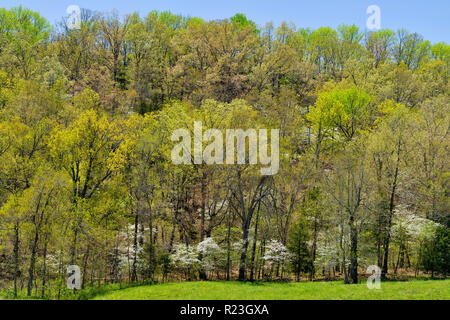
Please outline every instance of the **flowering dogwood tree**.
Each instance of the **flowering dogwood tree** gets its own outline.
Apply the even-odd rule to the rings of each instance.
[[[202,258],[200,264],[203,270],[207,272],[211,272],[215,270],[220,262],[222,258],[223,251],[216,243],[213,238],[207,238],[198,244],[196,249]]]
[[[270,265],[274,265],[277,264],[282,265],[290,259],[291,255],[283,244],[277,240],[270,240],[266,246],[266,251],[264,256],[263,257],[264,260],[269,262]]]
[[[171,259],[174,264],[183,268],[188,271],[193,267],[197,266],[199,264],[198,253],[196,247],[190,246],[183,244],[177,244],[174,248],[174,252],[171,256]]]
[[[174,251],[171,255],[171,261],[177,266],[181,267],[188,273],[195,268],[208,272],[213,272],[217,267],[221,260],[223,251],[212,238],[208,238],[194,246],[187,246],[184,244],[178,244],[174,246]]]

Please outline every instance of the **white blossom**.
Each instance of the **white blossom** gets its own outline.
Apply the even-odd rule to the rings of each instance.
[[[184,244],[177,244],[174,248],[174,253],[171,254],[171,259],[173,263],[182,267],[189,268],[198,264],[199,262],[198,256],[199,254],[196,247],[190,246],[188,246]]]
[[[263,255],[263,259],[269,262],[270,264],[283,263],[290,259],[291,255],[283,244],[277,240],[270,240],[266,246],[266,251],[264,257]]]
[[[208,238],[201,242],[197,246],[197,251],[201,254],[202,258],[201,263],[202,268],[206,271],[213,271],[219,262],[222,257],[223,250],[216,243],[213,238]]]

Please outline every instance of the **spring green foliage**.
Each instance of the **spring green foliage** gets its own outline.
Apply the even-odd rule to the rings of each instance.
[[[449,100],[448,82],[449,44],[431,44],[415,32],[386,30],[365,33],[353,24],[307,30],[288,24],[259,26],[240,13],[228,19],[209,21],[156,10],[144,15],[98,14],[84,9],[80,29],[69,30],[63,22],[54,28],[37,13],[21,7],[0,10],[0,289],[10,290],[16,297],[66,298],[67,265],[80,266],[83,290],[110,284],[196,280],[257,280],[339,279],[355,284],[355,291],[345,291],[340,284],[322,285],[328,290],[344,290],[342,298],[359,297],[359,280],[369,265],[380,265],[386,278],[421,276],[448,277]],[[173,131],[185,128],[193,137],[195,121],[202,121],[204,131],[214,128],[225,134],[227,129],[278,129],[280,134],[280,167],[277,176],[261,177],[261,165],[175,165],[171,160]],[[393,298],[405,288],[392,282]],[[423,297],[413,282],[411,297]],[[286,285],[294,291],[314,284]],[[305,296],[333,298],[318,292]],[[261,293],[261,297],[273,297],[273,293]]]
[[[326,131],[332,138],[336,127],[339,133],[344,139],[351,140],[357,131],[369,127],[368,121],[370,113],[369,106],[371,98],[368,94],[354,87],[351,88],[342,90],[338,89],[333,89],[319,94],[316,102],[308,114],[307,118],[311,122],[314,129],[320,134],[321,130]]]

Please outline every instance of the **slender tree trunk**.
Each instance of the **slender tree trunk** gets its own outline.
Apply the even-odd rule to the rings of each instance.
[[[42,284],[41,297],[44,298],[45,294],[46,279],[47,265],[47,260],[46,262],[47,256],[48,239],[48,235],[46,235],[44,241],[43,260],[42,282]]]
[[[254,271],[255,265],[254,267],[256,251],[257,240],[258,228],[259,217],[260,215],[258,210],[258,216],[257,214],[256,220],[254,232],[254,238],[252,250],[251,262],[250,281],[254,281]]]
[[[201,179],[201,233],[201,241],[203,241],[205,236],[205,225],[206,205],[206,175],[207,174],[203,173]],[[207,280],[207,276],[204,270],[200,270],[199,272],[199,276],[201,280]],[[202,261],[203,257],[201,253],[199,256],[199,260]]]
[[[226,278],[228,282],[230,280],[230,276],[231,258],[230,259],[231,251],[231,243],[230,239],[231,233],[231,220],[229,217],[228,222],[227,241],[227,263],[226,267],[227,271]]]
[[[246,264],[248,245],[249,225],[249,219],[247,219],[243,224],[242,229],[243,227],[243,242],[241,250],[241,254],[239,270],[239,281],[245,281],[246,279]]]
[[[205,225],[206,205],[206,173],[204,173],[202,174],[201,183],[201,241],[203,241],[205,236]]]
[[[264,278],[265,266],[265,260],[263,259],[261,259],[261,279]],[[263,238],[262,249],[261,257],[264,257],[265,253],[266,242],[266,238]]]
[[[381,234],[382,226],[381,217],[382,216],[378,217],[378,228],[376,238],[377,236],[377,264],[379,268],[382,268],[383,263],[382,256],[382,249],[381,251],[382,243],[382,232]]]
[[[344,276],[344,282],[345,284],[349,284],[348,273],[347,275],[346,258],[346,254],[343,242],[343,226],[341,223],[340,230],[341,228],[340,237],[340,248],[342,252],[342,269]]]
[[[358,241],[358,236],[356,228],[353,224],[354,224],[353,220],[351,223],[352,225],[350,231],[351,241],[350,262],[351,263],[350,270],[350,277],[352,281],[353,285],[358,283],[358,263],[357,259]]]
[[[35,265],[36,259],[36,255],[37,247],[39,239],[39,233],[36,229],[34,237],[31,250],[30,263],[28,273],[27,295],[27,296],[31,296],[33,284],[34,274]]]
[[[175,237],[175,233],[178,226],[179,214],[179,205],[177,202],[177,205],[175,209],[173,225],[173,229],[172,229],[170,238],[169,247],[169,252],[171,252],[173,248],[173,245]]]
[[[392,221],[393,216],[395,207],[395,203],[394,203],[397,184],[398,174],[399,170],[400,152],[401,151],[400,146],[400,140],[399,142],[397,152],[397,159],[395,171],[393,179],[391,193],[390,195],[389,212],[387,224],[387,228],[385,240],[384,245],[384,258],[382,271],[381,278],[386,280],[388,271],[388,261],[389,253],[390,237]]]
[[[89,258],[90,250],[90,243],[88,243],[85,255],[83,261],[83,270],[82,281],[81,288],[83,289],[85,288],[85,284],[87,272],[87,267]]]
[[[131,282],[136,282],[137,280],[137,260],[138,240],[138,232],[139,218],[139,214],[138,214],[140,209],[138,204],[136,211],[134,224],[134,228],[133,249],[133,260],[131,276]]]
[[[318,227],[317,218],[315,214],[314,219],[314,229],[313,236],[312,255],[311,269],[310,276],[310,281],[314,280],[315,270],[314,262],[316,258],[317,246],[318,231]]]
[[[153,279],[153,273],[154,249],[154,244],[153,246],[154,241],[153,237],[153,217],[152,208],[150,204],[149,205],[149,238],[150,243],[149,250],[149,263],[148,276],[152,281]]]
[[[19,223],[15,223],[14,228],[14,298],[18,297],[17,296],[17,283],[19,275],[19,248],[20,244],[19,233]]]
[[[77,244],[78,232],[78,225],[76,226],[75,227],[73,241],[72,245],[71,256],[71,263],[72,265],[75,264],[76,258],[76,253],[77,249],[76,248]]]

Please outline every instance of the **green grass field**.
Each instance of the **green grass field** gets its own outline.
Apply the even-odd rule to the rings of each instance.
[[[373,300],[419,300],[423,299],[442,300],[450,300],[450,280],[418,280],[416,281],[402,281],[382,282],[380,290],[369,290],[364,282],[357,285],[345,285],[341,282],[312,282],[290,283],[251,283],[229,282],[197,282],[169,283],[150,286],[143,286],[114,291],[94,298],[101,300],[229,300],[356,300],[362,299]]]

